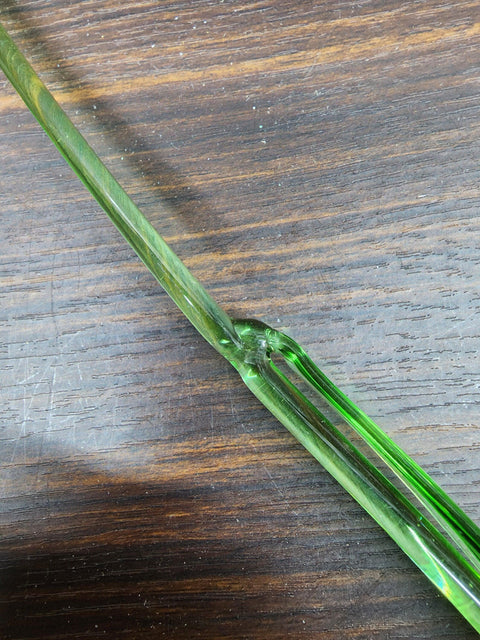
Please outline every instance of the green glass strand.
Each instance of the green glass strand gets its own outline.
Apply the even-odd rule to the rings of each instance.
[[[480,632],[480,530],[425,472],[396,445],[327,378],[292,339],[260,322],[233,320],[221,309],[192,275],[141,213],[68,118],[0,24],[0,67],[69,164],[152,273],[182,311],[207,341],[236,368],[245,383],[257,397],[390,535],[412,560],[475,628]],[[380,455],[442,525],[450,538],[464,550],[465,558],[373,464],[350,443],[347,439],[296,387],[274,364],[271,357],[275,353],[280,355],[359,432],[374,452]]]
[[[443,527],[453,540],[461,547],[477,570],[480,571],[480,529],[432,479],[427,473],[381,430],[375,422],[354,404],[315,364],[298,344],[289,337],[274,330],[267,331],[270,348],[283,356],[291,367],[337,410],[347,423],[355,429],[371,447],[389,466],[412,492],[420,502]]]

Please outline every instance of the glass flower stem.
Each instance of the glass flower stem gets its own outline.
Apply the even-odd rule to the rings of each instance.
[[[98,157],[58,104],[4,29],[0,24],[0,66],[12,84],[69,164],[160,284],[205,339],[236,368],[245,383],[257,397],[385,530],[434,584],[475,628],[480,632],[480,530],[428,475],[396,445],[327,378],[294,340],[258,321],[232,319],[210,296],[146,219]],[[343,435],[273,362],[271,354],[278,354],[349,422],[366,441],[372,451],[384,459],[429,512],[441,523],[450,541]],[[452,545],[452,540],[463,550],[464,555]]]

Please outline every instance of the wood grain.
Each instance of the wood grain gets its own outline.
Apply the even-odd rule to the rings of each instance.
[[[451,493],[474,519],[480,522],[479,349],[480,8],[477,2],[254,2],[67,0],[3,1],[0,17],[59,100],[143,211],[217,300],[235,317],[256,317],[285,330],[302,343],[327,373]],[[233,370],[194,332],[75,179],[3,77],[0,81],[0,212],[0,349],[1,445],[0,636],[9,639],[126,638],[319,639],[473,639],[477,635],[385,535],[241,385]]]

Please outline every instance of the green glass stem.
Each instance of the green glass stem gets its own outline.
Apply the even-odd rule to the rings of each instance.
[[[236,368],[245,383],[257,397],[385,530],[434,584],[475,628],[480,632],[480,530],[428,475],[394,443],[327,378],[292,339],[256,320],[233,320],[219,307],[145,218],[60,107],[0,24],[0,66],[14,87],[72,168],[152,273],[186,316],[207,341]],[[364,438],[372,451],[384,459],[429,512],[441,523],[450,541],[361,453],[347,439],[295,386],[274,364],[271,354],[278,354],[342,415],[345,420]],[[464,556],[453,546],[452,541],[464,551]]]
[[[478,572],[480,569],[480,529],[413,459],[408,456],[375,422],[353,403],[315,364],[298,344],[286,335],[271,329],[266,331],[272,351],[281,354],[292,368],[316,391],[328,401],[354,430],[359,433],[381,459],[387,464],[412,492],[433,517],[440,523],[446,532],[464,552]]]

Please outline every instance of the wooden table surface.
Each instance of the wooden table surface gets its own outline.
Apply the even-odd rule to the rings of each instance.
[[[480,3],[464,1],[289,2],[284,0],[167,2],[156,0],[2,0],[0,18],[54,94],[149,219],[223,307],[234,317],[255,317],[285,331],[300,342],[321,367],[452,495],[473,519],[480,523],[480,330]],[[65,164],[3,76],[0,80],[0,360],[1,438],[0,637],[7,639],[133,638],[206,639],[472,639],[478,636],[386,535],[243,386],[233,369],[201,339],[142,265]]]

